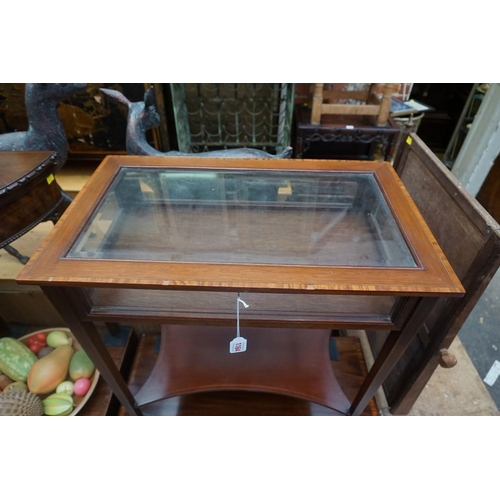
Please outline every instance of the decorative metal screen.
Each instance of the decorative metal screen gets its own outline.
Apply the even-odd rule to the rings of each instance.
[[[290,145],[291,128],[294,92],[294,84],[236,83],[210,84],[206,83],[186,84],[170,84],[179,150],[183,152],[197,152],[246,147],[264,150],[273,154],[278,153]]]

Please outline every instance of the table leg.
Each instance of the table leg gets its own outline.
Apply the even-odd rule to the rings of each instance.
[[[350,414],[354,416],[359,416],[363,411],[376,392],[381,386],[392,369],[408,347],[420,328],[428,314],[431,312],[438,299],[436,298],[421,298],[412,314],[401,331],[392,331],[383,346],[375,362],[352,404],[350,410]]]
[[[297,138],[294,146],[294,157],[297,158],[302,158],[303,154],[303,136],[302,132],[299,131],[297,134]]]
[[[74,305],[72,294],[67,292],[64,288],[52,287],[41,287],[44,293],[52,303],[66,323],[68,327],[75,336],[84,350],[92,360],[96,367],[120,402],[130,415],[142,415],[140,409],[136,407],[134,398],[131,393],[125,381],[118,370],[101,337],[93,323],[81,321],[78,314],[79,307]]]
[[[395,148],[399,135],[399,131],[398,133],[394,133],[390,134],[386,148],[385,161],[392,162],[395,149]]]
[[[21,254],[14,248],[9,245],[7,245],[3,247],[6,252],[17,259],[24,265],[29,261],[29,257],[25,256]]]

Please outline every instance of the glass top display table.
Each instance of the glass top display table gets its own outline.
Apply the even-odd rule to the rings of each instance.
[[[304,160],[127,157],[111,156],[106,158],[19,276],[18,283],[40,285],[92,359],[129,414],[141,414],[140,407],[153,401],[181,394],[222,389],[273,392],[307,399],[352,415],[359,415],[404,352],[439,296],[462,296],[464,289],[389,163]],[[95,321],[149,321],[162,324],[162,345],[156,366],[143,388],[134,397],[112,362],[95,327]],[[329,333],[332,328],[348,328],[392,330],[356,398],[349,402],[336,382],[328,357]],[[249,307],[240,312],[241,335],[248,341],[246,352],[229,353],[229,343],[236,335],[236,302],[238,294]]]

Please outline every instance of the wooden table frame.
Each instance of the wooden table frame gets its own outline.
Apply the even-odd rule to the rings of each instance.
[[[352,403],[348,414],[359,415],[407,347],[440,296],[458,297],[464,293],[462,286],[390,164],[383,162],[348,162],[309,160],[264,160],[194,158],[110,157],[106,158],[16,280],[21,284],[36,284],[40,286],[76,336],[128,413],[135,415],[141,414],[130,391],[113,362],[94,325],[94,321],[136,320],[169,323],[168,316],[159,312],[124,311],[112,306],[95,308],[87,289],[167,291],[171,290],[218,291],[296,294],[338,295],[345,297],[392,296],[397,297],[397,305],[386,320],[359,318],[354,315],[340,318],[307,318],[299,323],[279,317],[270,323],[264,318],[248,319],[246,325],[251,326],[318,328],[388,328],[392,331],[360,391]],[[66,256],[122,165],[152,168],[185,167],[204,169],[232,169],[322,172],[332,170],[347,172],[369,172],[374,175],[417,265],[413,268],[372,268],[218,264],[70,259]],[[188,316],[169,321],[178,324],[205,324],[207,318]],[[235,324],[223,317],[217,324]]]

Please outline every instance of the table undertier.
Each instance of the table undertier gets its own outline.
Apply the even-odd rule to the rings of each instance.
[[[229,353],[229,343],[235,336],[235,329],[216,327],[195,327],[164,325],[162,329],[160,351],[151,375],[135,397],[136,403],[141,406],[163,399],[178,395],[201,392],[225,390],[241,390],[281,394],[321,404],[345,414],[349,411],[350,404],[338,384],[331,366],[328,347],[331,334],[329,330],[267,329],[244,329],[242,333],[248,341],[247,352]]]
[[[233,391],[225,390],[176,396],[143,406],[142,410],[146,415],[167,416],[185,416],[190,415],[207,416],[212,415],[219,416],[223,415],[234,416],[240,415],[253,416],[267,415],[280,416],[341,416],[342,414],[325,406],[293,397],[267,393],[261,393],[237,390]],[[354,398],[366,377],[367,371],[360,343],[357,338],[335,337],[339,360],[329,362],[342,390],[350,400]],[[159,335],[146,334],[141,336],[139,342],[129,378],[129,388],[135,394],[146,381],[151,373],[158,356]],[[379,412],[374,399],[368,405],[362,415],[367,416],[378,416]],[[124,416],[128,413],[121,407],[119,414]]]

